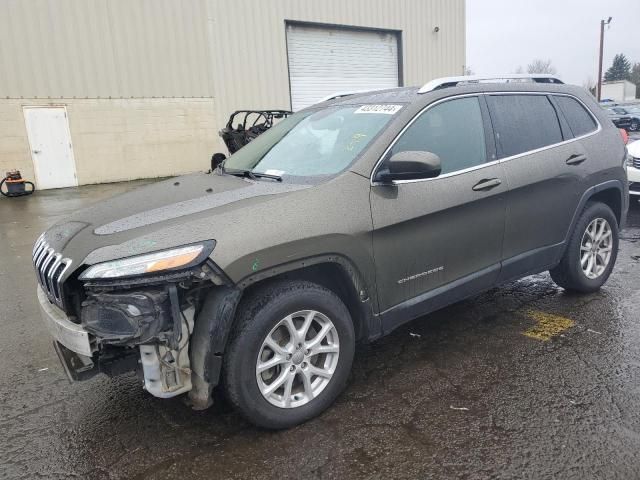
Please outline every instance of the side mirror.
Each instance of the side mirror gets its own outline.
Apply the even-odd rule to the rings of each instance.
[[[432,178],[439,176],[441,172],[441,160],[437,155],[431,152],[417,151],[404,151],[393,155],[386,163],[383,169],[378,171],[375,180],[384,183],[391,183],[398,180],[414,180]]]
[[[211,160],[211,171],[213,171],[217,169],[226,159],[227,158],[225,154],[221,153],[216,153],[212,155]]]

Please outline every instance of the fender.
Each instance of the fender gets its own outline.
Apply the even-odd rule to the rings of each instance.
[[[371,341],[382,336],[382,326],[380,318],[377,314],[378,310],[377,291],[374,279],[365,280],[360,271],[350,259],[340,254],[325,254],[300,259],[273,267],[247,276],[238,282],[238,286],[243,289],[257,282],[290,272],[323,264],[334,264],[339,266],[346,275],[357,297],[356,306],[362,331],[358,332],[358,337]]]
[[[298,260],[273,267],[246,277],[234,285],[230,283],[214,287],[208,294],[201,309],[196,318],[191,341],[190,359],[191,363],[193,388],[189,393],[189,398],[194,409],[204,409],[212,405],[212,390],[219,382],[225,348],[234,323],[236,310],[245,289],[254,284],[285,273],[318,265],[330,263],[338,265],[345,273],[356,293],[358,301],[356,307],[361,318],[362,337],[370,341],[382,335],[380,316],[375,315],[368,286],[359,271],[350,260],[340,255],[328,254]],[[371,288],[375,293],[375,285]],[[374,294],[374,300],[378,299]]]
[[[192,371],[192,389],[189,393],[189,398],[194,409],[199,410],[208,408],[212,403],[212,390],[218,384],[222,367],[222,356],[234,319],[237,306],[241,297],[242,291],[232,286],[215,286],[207,296],[203,306],[196,318],[190,346],[190,360]]]
[[[621,218],[619,228],[621,229],[624,227],[626,219],[626,213],[628,206],[628,201],[624,194],[625,189],[621,181],[616,179],[614,179],[593,186],[587,189],[583,194],[574,213],[571,223],[563,241],[564,247],[560,252],[558,259],[559,262],[563,256],[570,237],[580,216],[586,204],[593,196],[602,191],[613,188],[619,191],[621,203]]]

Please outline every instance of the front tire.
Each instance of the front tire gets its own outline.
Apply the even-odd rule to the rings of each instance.
[[[324,287],[305,281],[281,281],[256,291],[247,298],[240,307],[235,328],[224,360],[224,382],[226,394],[231,402],[247,420],[261,427],[273,429],[287,428],[304,422],[318,415],[330,406],[346,385],[352,364],[355,347],[355,334],[349,311],[337,295]]]
[[[596,291],[606,282],[611,273],[617,257],[619,240],[617,219],[611,209],[605,203],[588,203],[577,222],[569,241],[565,252],[558,266],[550,271],[551,277],[556,284],[567,290],[584,293],[588,293]]]

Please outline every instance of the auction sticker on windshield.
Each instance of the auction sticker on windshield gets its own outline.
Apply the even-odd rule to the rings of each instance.
[[[364,105],[357,109],[354,113],[357,114],[369,113],[380,114],[387,114],[392,115],[398,112],[402,107],[402,105],[378,104],[372,104],[370,105]]]

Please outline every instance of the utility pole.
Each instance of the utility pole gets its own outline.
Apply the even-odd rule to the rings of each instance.
[[[598,76],[597,87],[597,99],[599,103],[601,100],[602,76],[603,53],[604,33],[604,29],[605,25],[609,25],[613,17],[609,17],[607,21],[601,19],[600,30],[600,35],[599,58]]]

